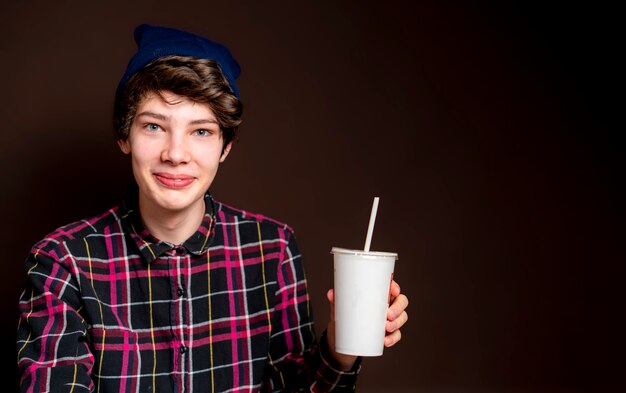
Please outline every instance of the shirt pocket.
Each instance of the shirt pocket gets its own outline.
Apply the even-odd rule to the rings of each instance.
[[[93,375],[105,380],[118,380],[127,376],[137,374],[139,366],[139,354],[138,333],[130,329],[115,327],[108,328],[94,327],[89,330],[90,338],[90,345],[94,358]]]

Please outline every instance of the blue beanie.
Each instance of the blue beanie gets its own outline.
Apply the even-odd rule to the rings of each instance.
[[[157,58],[171,55],[190,56],[217,61],[224,75],[227,79],[235,95],[239,98],[239,92],[234,80],[240,75],[240,66],[225,46],[194,34],[176,29],[142,24],[134,30],[134,38],[138,47],[137,51],[130,60],[123,76],[118,85],[118,91],[120,91],[132,75]]]

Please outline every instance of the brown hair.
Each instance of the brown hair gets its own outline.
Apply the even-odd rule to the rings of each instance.
[[[160,94],[166,91],[188,98],[196,102],[208,104],[216,116],[221,130],[225,146],[235,139],[240,124],[243,107],[241,102],[235,95],[217,62],[210,60],[184,56],[165,56],[155,60],[136,73],[122,86],[118,87],[115,97],[113,119],[114,132],[117,140],[126,140],[129,136],[131,126],[138,107],[142,100],[152,93]]]

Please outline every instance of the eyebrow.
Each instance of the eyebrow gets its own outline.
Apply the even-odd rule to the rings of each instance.
[[[160,120],[164,121],[168,120],[169,116],[166,116],[162,114],[149,111],[145,111],[136,115],[137,118],[142,117],[151,117]],[[205,124],[209,123],[211,124],[215,124],[219,125],[218,121],[215,119],[209,118],[205,118],[207,119],[199,119],[193,120],[189,123],[190,125]]]
[[[144,112],[139,113],[135,116],[138,117],[142,117],[146,116],[147,117],[152,117],[161,120],[167,120],[168,118],[167,116],[153,112],[148,111],[144,111]]]
[[[214,119],[198,119],[190,122],[189,124],[194,124],[192,125],[199,124],[204,124],[209,123],[219,125],[219,123]]]

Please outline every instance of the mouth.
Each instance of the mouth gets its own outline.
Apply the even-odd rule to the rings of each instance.
[[[193,183],[195,178],[193,176],[183,175],[164,173],[155,173],[154,176],[157,181],[162,185],[168,188],[178,189],[186,187]]]

